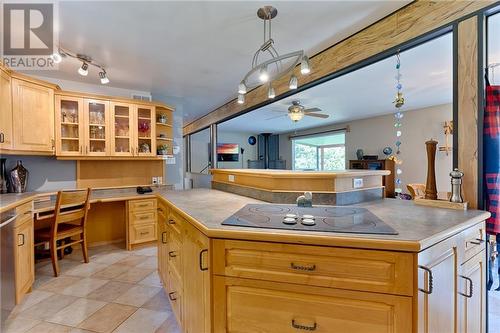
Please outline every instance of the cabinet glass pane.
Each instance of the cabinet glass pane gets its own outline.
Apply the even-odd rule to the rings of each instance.
[[[61,134],[60,132],[61,140],[61,150],[64,152],[78,152],[80,147],[79,140],[79,123],[78,102],[74,101],[62,100],[60,109],[61,111]]]
[[[105,106],[104,104],[96,103],[89,103],[89,148],[90,152],[106,152],[105,131],[105,125],[106,121]]]
[[[114,136],[115,144],[115,152],[119,152],[128,153],[130,152],[130,108],[125,106],[114,106],[114,130],[115,138]]]
[[[139,153],[150,153],[152,145],[151,128],[153,124],[152,121],[152,113],[151,109],[138,108],[137,115],[138,119],[137,123],[138,127],[138,149]]]

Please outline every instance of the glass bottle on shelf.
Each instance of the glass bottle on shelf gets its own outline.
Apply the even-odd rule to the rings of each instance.
[[[64,156],[76,156],[81,154],[83,149],[83,129],[81,121],[81,118],[83,103],[82,99],[69,96],[56,96],[56,109],[57,123],[58,139],[56,143],[56,154]]]

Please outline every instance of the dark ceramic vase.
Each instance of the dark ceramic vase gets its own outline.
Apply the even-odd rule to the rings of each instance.
[[[22,165],[22,161],[18,160],[16,165],[10,172],[10,187],[11,192],[20,193],[25,192],[26,190],[27,182],[29,173],[27,169]]]
[[[0,158],[0,193],[7,193],[7,183],[6,164],[6,158]]]

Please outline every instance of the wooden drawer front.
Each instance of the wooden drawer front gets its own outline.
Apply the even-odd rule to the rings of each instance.
[[[218,305],[218,311],[214,312],[215,332],[245,332],[294,333],[303,331],[347,333],[362,332],[378,333],[397,332],[412,332],[412,297],[342,290],[327,288],[304,286],[298,289],[296,285],[245,279],[220,277],[216,276],[214,280],[214,303]]]
[[[183,218],[180,215],[173,211],[170,211],[168,221],[168,223],[171,229],[171,231],[176,233],[180,236],[182,232],[182,228],[185,222]]]
[[[214,274],[230,276],[328,287],[388,293],[413,296],[413,281],[412,268],[413,258],[411,254],[385,251],[373,251],[326,247],[320,247],[301,245],[223,240],[214,240]]]
[[[159,201],[158,204],[157,213],[158,211],[158,219],[165,220],[167,220],[169,213],[167,205],[162,201]]]
[[[146,199],[142,200],[131,200],[127,203],[129,203],[129,211],[132,212],[143,211],[152,210],[156,210],[156,204],[157,200],[155,199]]]
[[[174,233],[170,232],[168,236],[169,238],[169,243],[167,257],[169,269],[171,271],[176,275],[178,280],[181,281],[182,267],[182,254],[181,250],[182,248],[182,244],[178,238]]]
[[[157,215],[156,211],[146,211],[144,212],[131,212],[129,215],[129,220],[130,224],[137,224],[152,223],[156,223],[157,221]]]
[[[156,230],[157,232],[157,226],[156,221],[152,223],[142,224],[135,224],[130,226],[130,244],[140,243],[157,240]]]
[[[485,233],[485,223],[483,222],[474,226],[463,232],[462,240],[461,240],[464,251],[464,255],[461,264],[462,264],[486,248],[485,243],[486,238]]]
[[[171,271],[169,271],[167,292],[168,290],[168,297],[173,311],[177,319],[178,323],[182,323],[182,304],[183,300],[182,287],[177,278]]]

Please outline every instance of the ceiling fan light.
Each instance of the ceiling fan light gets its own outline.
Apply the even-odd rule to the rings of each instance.
[[[295,122],[297,122],[301,120],[303,118],[304,114],[301,112],[289,112],[288,115],[291,120]]]
[[[101,71],[103,72],[99,72],[99,77],[102,85],[103,84],[108,84],[110,82],[105,71]]]
[[[244,82],[245,81],[241,81],[239,85],[238,86],[238,93],[241,94],[246,94],[247,90],[247,88]]]
[[[290,78],[289,83],[289,90],[290,88],[292,90],[297,89],[298,85],[298,80],[296,76],[294,75],[293,74]]]
[[[53,60],[53,62],[57,64],[61,62],[62,61],[62,57],[60,53],[56,52],[54,53],[49,57]]]
[[[78,73],[83,76],[87,76],[88,74],[88,64],[84,62],[83,62],[81,67],[78,69]]]
[[[304,55],[301,62],[301,74],[305,75],[310,73],[310,68],[309,57],[308,59],[307,55]]]
[[[269,79],[269,75],[266,68],[265,67],[261,67],[259,74],[259,80],[263,83],[267,82]]]
[[[239,104],[243,104],[245,102],[245,98],[243,94],[239,94],[238,96],[237,103]]]
[[[270,85],[269,84],[268,94],[268,98],[270,99],[274,99],[276,95],[275,96],[275,91],[273,87]]]

